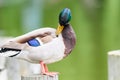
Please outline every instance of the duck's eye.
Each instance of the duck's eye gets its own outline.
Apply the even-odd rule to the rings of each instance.
[[[28,41],[28,44],[31,46],[35,47],[40,46],[40,44],[38,40],[36,39],[32,39]]]

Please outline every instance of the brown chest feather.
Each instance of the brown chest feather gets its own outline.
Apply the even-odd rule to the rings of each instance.
[[[63,38],[66,50],[65,48],[65,55],[66,57],[69,53],[70,55],[70,53],[74,47],[76,42],[76,36],[73,29],[72,28],[69,24],[67,25],[66,25],[62,33]]]

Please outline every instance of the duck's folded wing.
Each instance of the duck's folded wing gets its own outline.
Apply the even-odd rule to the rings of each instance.
[[[57,31],[53,28],[41,28],[36,30],[35,30],[25,34],[21,36],[19,36],[11,40],[12,41],[14,41],[20,43],[24,43],[34,38],[39,37],[45,37],[43,36],[50,35],[55,36],[55,31]]]

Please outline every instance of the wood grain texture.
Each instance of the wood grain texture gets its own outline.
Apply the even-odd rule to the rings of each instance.
[[[58,75],[51,76],[45,75],[24,75],[26,76],[21,76],[21,80],[58,80]]]

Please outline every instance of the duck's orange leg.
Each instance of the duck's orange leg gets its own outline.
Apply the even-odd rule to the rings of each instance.
[[[41,61],[40,60],[41,70],[42,74],[49,75],[49,76],[53,76],[59,73],[57,72],[49,72],[46,64],[45,64]]]

